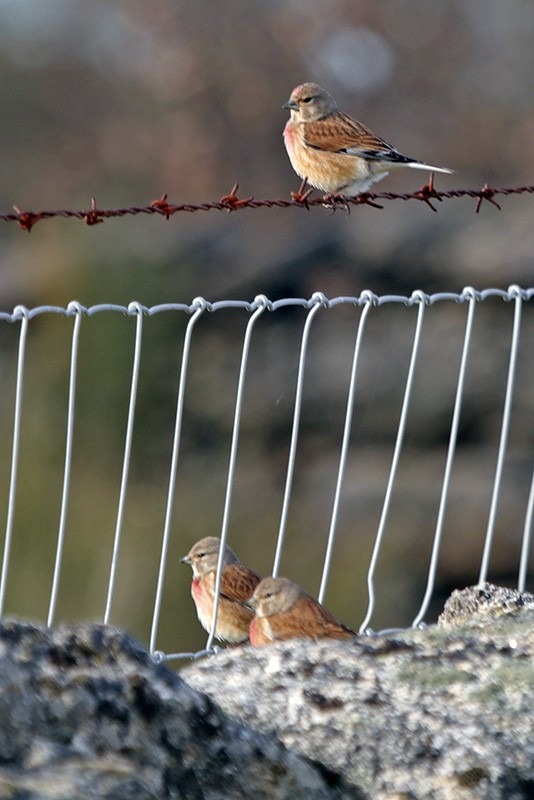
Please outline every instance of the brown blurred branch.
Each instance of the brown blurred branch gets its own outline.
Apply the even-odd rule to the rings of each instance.
[[[0,220],[17,223],[24,230],[29,231],[38,221],[58,217],[80,219],[88,225],[95,225],[110,218],[144,214],[165,216],[166,220],[176,213],[218,210],[234,211],[243,209],[300,207],[308,210],[315,206],[320,206],[336,211],[339,207],[348,210],[353,206],[367,205],[380,209],[384,207],[377,201],[405,200],[418,200],[426,203],[433,211],[438,211],[430,200],[439,201],[452,198],[469,197],[477,200],[475,211],[479,212],[483,200],[490,202],[500,210],[500,206],[494,197],[534,193],[534,186],[527,186],[504,188],[494,188],[486,184],[480,189],[454,189],[446,191],[435,190],[432,179],[413,193],[396,193],[388,192],[374,193],[368,192],[350,197],[329,195],[312,197],[307,193],[292,192],[290,199],[256,199],[252,197],[239,198],[237,194],[238,184],[235,184],[230,193],[215,201],[196,204],[175,204],[168,202],[166,194],[146,206],[137,206],[115,209],[99,209],[93,197],[90,210],[58,210],[34,212],[22,210],[14,205],[14,213],[0,214]]]

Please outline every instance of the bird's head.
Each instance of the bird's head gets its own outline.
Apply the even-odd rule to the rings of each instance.
[[[247,601],[247,605],[251,606],[255,611],[257,617],[266,617],[280,613],[285,613],[291,610],[295,603],[304,592],[301,588],[287,579],[275,577],[269,577],[260,581],[251,598]]]
[[[291,116],[294,121],[303,122],[311,122],[326,118],[338,109],[335,101],[331,95],[317,84],[312,82],[308,82],[298,86],[292,91],[289,99],[283,106],[291,111]]]
[[[194,577],[200,577],[216,570],[217,566],[220,546],[220,539],[216,537],[205,537],[195,543],[188,553],[180,559],[181,563],[187,564],[192,567]],[[223,555],[223,566],[228,564],[237,563],[238,559],[232,550],[225,544]]]

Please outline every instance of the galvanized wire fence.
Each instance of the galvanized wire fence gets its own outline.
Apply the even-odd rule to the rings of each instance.
[[[138,418],[138,407],[145,328],[159,315],[172,314],[186,321],[181,351],[173,430],[167,432],[172,441],[163,524],[158,547],[157,571],[150,626],[149,649],[157,661],[198,656],[214,651],[215,619],[204,649],[194,652],[181,649],[179,640],[175,652],[163,652],[158,645],[165,583],[171,539],[178,534],[173,524],[183,436],[187,420],[184,411],[192,348],[199,321],[208,314],[243,312],[249,315],[240,350],[221,529],[208,532],[231,544],[231,514],[235,497],[235,481],[250,351],[259,322],[293,306],[306,314],[301,334],[280,518],[270,573],[277,576],[287,542],[288,520],[298,480],[297,462],[311,333],[320,314],[344,307],[355,312],[355,324],[344,417],[329,526],[325,538],[325,552],[317,598],[324,603],[336,547],[340,516],[347,490],[347,465],[350,458],[354,420],[358,418],[359,383],[365,378],[362,357],[366,347],[368,322],[381,307],[392,306],[406,309],[406,327],[411,326],[415,309],[415,321],[398,421],[377,529],[367,569],[367,607],[357,626],[361,634],[371,633],[377,598],[383,588],[377,578],[377,569],[392,511],[392,500],[413,404],[414,386],[429,309],[453,303],[465,308],[459,358],[443,474],[424,591],[411,623],[415,628],[425,622],[435,587],[464,403],[465,383],[470,370],[473,334],[479,305],[492,301],[508,304],[509,344],[503,405],[494,411],[499,420],[499,436],[485,536],[477,574],[472,582],[484,583],[488,577],[508,444],[524,314],[532,312],[534,289],[511,286],[506,290],[490,288],[479,292],[469,286],[459,293],[449,292],[429,295],[417,290],[410,296],[378,296],[367,290],[358,297],[337,297],[329,299],[318,291],[310,299],[288,298],[272,301],[260,294],[251,302],[226,300],[212,303],[198,297],[190,304],[170,303],[147,307],[136,301],[127,306],[104,304],[87,308],[75,301],[64,307],[42,306],[31,309],[18,305],[12,313],[0,312],[0,349],[6,326],[19,328],[13,396],[6,396],[8,382],[1,381],[3,429],[12,423],[11,450],[0,453],[0,461],[9,461],[5,535],[0,583],[0,616],[19,611],[5,606],[9,583],[24,580],[11,565],[17,513],[26,500],[20,495],[21,469],[19,460],[24,423],[25,378],[28,335],[41,318],[71,319],[69,380],[66,402],[66,429],[59,517],[52,576],[45,618],[49,627],[58,621],[58,591],[66,576],[65,543],[76,539],[76,531],[69,528],[69,508],[72,501],[72,471],[77,442],[78,369],[80,365],[80,333],[87,320],[105,312],[135,320],[128,402],[113,540],[106,585],[101,587],[103,623],[113,622],[125,525],[125,511],[130,485],[132,449]],[[534,509],[534,452],[528,454],[532,476],[526,504],[517,571],[517,589],[526,590]],[[185,550],[193,543],[180,534]],[[534,375],[530,374],[530,397],[534,391]],[[532,441],[532,430],[525,430],[525,441]],[[220,589],[220,572],[215,586]],[[389,349],[396,349],[392,338]]]

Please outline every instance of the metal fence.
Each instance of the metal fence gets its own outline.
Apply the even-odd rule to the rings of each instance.
[[[393,295],[378,296],[367,290],[358,297],[337,297],[329,299],[318,291],[310,299],[288,298],[272,301],[260,294],[252,302],[225,300],[213,303],[198,297],[191,304],[167,303],[148,308],[135,301],[127,306],[104,304],[86,308],[76,301],[64,307],[42,306],[30,309],[18,305],[12,313],[0,312],[0,353],[7,327],[18,329],[14,386],[4,379],[0,392],[4,431],[12,425],[11,450],[4,448],[0,460],[8,464],[9,484],[6,494],[6,523],[0,586],[0,615],[19,611],[5,605],[9,583],[25,580],[11,564],[18,509],[23,505],[19,456],[26,417],[24,413],[26,362],[29,333],[42,318],[64,318],[70,324],[70,362],[66,409],[66,428],[59,518],[54,547],[54,566],[45,618],[49,627],[57,622],[58,591],[67,574],[64,559],[66,542],[76,537],[76,531],[69,528],[69,506],[72,500],[72,466],[77,444],[77,402],[80,334],[88,319],[106,313],[136,321],[132,333],[132,356],[122,464],[116,487],[118,501],[106,585],[102,587],[102,622],[114,622],[114,602],[118,584],[134,436],[138,419],[138,399],[146,329],[158,315],[174,315],[184,322],[173,430],[167,432],[172,441],[163,525],[158,546],[159,553],[149,637],[150,652],[159,660],[197,656],[213,650],[213,629],[204,649],[196,652],[180,651],[181,642],[177,641],[177,652],[163,652],[157,645],[171,537],[177,536],[173,521],[183,435],[188,423],[184,403],[190,368],[190,357],[199,319],[223,311],[249,315],[240,347],[240,360],[236,381],[223,513],[220,530],[210,532],[231,544],[231,513],[235,495],[235,472],[240,440],[250,350],[260,319],[274,318],[284,309],[295,308],[305,315],[300,341],[285,474],[278,531],[272,559],[272,575],[279,574],[287,537],[288,519],[298,478],[297,459],[311,333],[319,316],[343,307],[354,311],[353,337],[344,408],[344,422],[337,461],[329,526],[324,538],[324,559],[317,597],[322,603],[326,596],[347,480],[347,464],[351,456],[353,423],[358,416],[359,384],[365,377],[362,355],[366,350],[368,321],[384,306],[404,308],[411,341],[404,385],[400,393],[398,424],[391,445],[391,459],[383,496],[374,543],[366,571],[367,608],[359,623],[360,634],[370,633],[378,592],[377,569],[392,508],[392,499],[413,404],[414,388],[427,317],[435,307],[456,304],[464,308],[459,357],[446,446],[444,468],[424,590],[411,624],[416,627],[424,623],[435,586],[464,404],[465,382],[472,364],[471,349],[479,305],[502,300],[508,337],[505,388],[501,406],[494,411],[499,425],[492,491],[478,573],[472,577],[481,584],[487,580],[506,461],[516,376],[521,357],[520,344],[525,315],[531,314],[534,289],[511,286],[506,290],[465,288],[461,293],[448,292],[429,295],[417,290],[410,297]],[[526,589],[534,502],[534,470],[522,517],[524,521],[517,567],[517,589]],[[528,376],[530,397],[534,392],[534,373]],[[525,430],[525,442],[532,442],[533,429]],[[530,466],[534,469],[534,453],[529,453]]]

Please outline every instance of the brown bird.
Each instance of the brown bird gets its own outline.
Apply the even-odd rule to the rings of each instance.
[[[326,638],[347,639],[356,636],[355,632],[341,624],[320,604],[299,586],[284,578],[269,577],[262,580],[256,587],[252,596],[248,602],[257,612],[250,626],[250,641],[252,645],[259,646],[281,640],[296,638]]]
[[[316,83],[308,82],[296,87],[283,107],[291,111],[283,134],[286,150],[295,172],[312,186],[329,194],[353,195],[367,191],[371,184],[384,178],[390,170],[404,167],[427,170],[434,172],[451,173],[450,169],[430,165],[402,154],[384,140],[374,134],[362,124],[340,110],[333,97]]]
[[[261,579],[254,571],[241,564],[233,551],[226,544],[224,548],[219,602],[215,635],[217,639],[231,643],[240,643],[248,640],[250,624],[255,614],[244,602],[249,599]],[[206,631],[211,631],[215,592],[216,572],[221,539],[214,537],[205,537],[195,543],[188,553],[180,559],[182,563],[188,564],[192,567],[193,573],[191,592],[196,608],[199,621]]]

